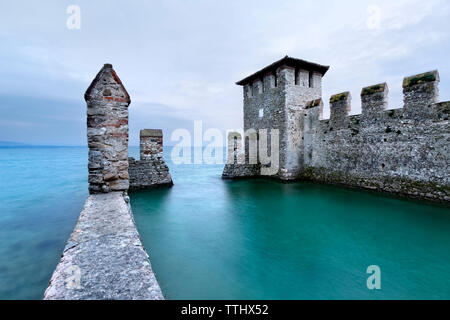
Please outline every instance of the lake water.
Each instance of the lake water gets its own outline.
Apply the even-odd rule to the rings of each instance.
[[[175,185],[171,188],[131,193],[131,202],[138,228],[165,296],[170,299],[395,299],[450,299],[450,212],[448,208],[371,193],[310,183],[283,183],[267,180],[222,181],[220,177],[223,165],[175,165],[168,161]],[[78,217],[87,195],[87,148],[0,148],[0,175],[2,179],[0,198],[0,299],[40,299]],[[381,270],[381,290],[368,291],[366,270],[369,265],[378,265]],[[138,156],[138,148],[130,148],[130,155]],[[166,160],[171,149],[166,148]]]

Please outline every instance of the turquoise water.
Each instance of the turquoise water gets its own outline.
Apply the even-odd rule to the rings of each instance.
[[[131,202],[137,225],[144,243],[149,252],[153,267],[166,298],[173,299],[445,299],[450,299],[450,210],[442,207],[383,196],[378,194],[309,183],[297,183],[285,184],[268,180],[224,181],[219,178],[223,166],[170,166],[175,184],[173,188],[131,193]],[[366,271],[369,265],[378,265],[381,270],[381,290],[368,290],[366,282],[369,275]]]
[[[66,241],[75,224],[87,194],[87,148],[0,148],[0,174],[2,181],[0,185],[0,299],[41,299],[52,273],[58,262]]]
[[[306,183],[283,184],[272,181],[258,180],[229,182],[220,180],[221,166],[176,166],[168,161],[175,184],[174,188],[131,193],[132,205],[139,231],[148,250],[159,281],[167,298],[236,298],[367,298],[371,299],[394,298],[450,298],[449,274],[450,260],[450,212],[446,208],[369,193]],[[57,264],[66,241],[72,231],[87,195],[87,148],[0,148],[0,276],[0,299],[40,299]],[[374,292],[366,288],[366,267],[373,264],[380,265],[382,290]],[[130,154],[136,156],[138,152],[137,148],[130,148]]]

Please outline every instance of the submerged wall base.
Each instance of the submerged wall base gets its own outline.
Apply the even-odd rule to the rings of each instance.
[[[145,299],[160,300],[164,299],[159,285],[152,270],[148,255],[141,242],[133,217],[129,203],[129,198],[121,192],[111,192],[113,193],[91,195],[87,199],[76,226],[67,243],[60,261],[50,281],[49,286],[45,292],[44,299],[49,300],[117,299],[123,300],[132,299]]]

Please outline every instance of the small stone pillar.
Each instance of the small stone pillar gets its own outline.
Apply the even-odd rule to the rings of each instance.
[[[130,98],[121,81],[113,69],[111,64],[105,64],[93,81],[85,93],[85,99],[87,103],[87,137],[89,149],[89,191],[91,194],[96,193],[106,193],[112,191],[127,191],[129,187],[128,162],[128,107],[130,103]]]
[[[161,129],[144,129],[140,131],[140,160],[161,160],[163,157],[163,134]]]
[[[431,109],[427,107],[431,104],[438,102],[439,94],[439,74],[437,70],[428,72],[404,78],[403,83],[404,115],[408,118],[414,118],[421,119],[431,117]]]
[[[372,121],[378,118],[380,118],[380,114],[387,108],[388,104],[388,87],[386,83],[379,84],[363,88],[361,92],[361,98],[362,116],[363,120],[368,121]]]
[[[245,162],[245,154],[242,149],[242,137],[240,133],[238,132],[230,132],[228,133],[227,142],[228,140],[227,147],[227,164],[244,164]]]
[[[330,101],[330,124],[331,128],[335,129],[344,127],[347,121],[347,117],[351,109],[351,105],[350,104],[351,100],[351,96],[349,92],[342,93],[331,96]]]

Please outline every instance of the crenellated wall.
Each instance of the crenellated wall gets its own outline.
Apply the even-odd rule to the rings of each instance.
[[[448,202],[450,198],[449,177],[450,149],[450,135],[449,116],[450,102],[437,103],[439,78],[437,70],[405,78],[403,83],[404,105],[402,109],[386,110],[388,103],[388,86],[384,83],[364,88],[361,92],[362,114],[349,116],[352,98],[348,92],[332,96],[330,100],[330,120],[323,120],[313,117],[312,139],[307,142],[311,155],[306,156],[304,178],[314,180],[385,191],[415,197]],[[320,106],[306,109],[306,121],[315,108],[319,114]]]

